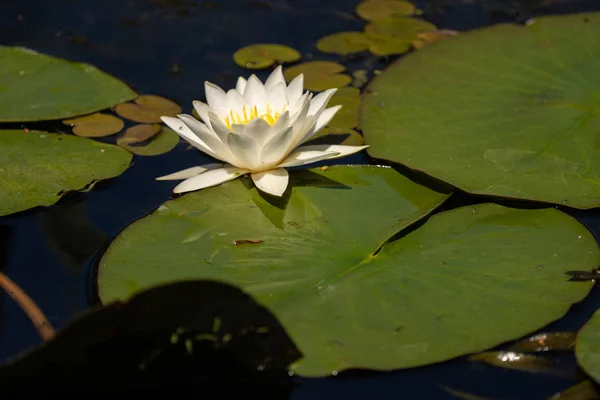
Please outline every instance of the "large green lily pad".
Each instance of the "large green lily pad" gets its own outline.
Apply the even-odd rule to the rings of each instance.
[[[95,112],[135,98],[137,94],[124,83],[88,64],[73,62],[43,54],[21,47],[0,46],[0,122],[19,122],[63,119]]]
[[[579,208],[600,207],[600,143],[597,138],[600,128],[600,12],[538,18],[529,26],[506,24],[464,33],[429,46],[396,62],[373,81],[364,97],[360,120],[370,156],[395,161],[424,172],[473,193],[511,197],[557,203]]]
[[[592,317],[578,333],[575,349],[578,362],[582,369],[597,382],[600,382],[600,311],[596,311]]]
[[[100,262],[98,274],[99,295],[104,303],[127,298],[140,290],[171,281],[186,279],[214,279],[238,285],[275,313],[305,357],[292,368],[301,375],[318,376],[353,367],[387,370],[429,364],[487,348],[530,332],[563,315],[572,303],[584,298],[591,284],[568,282],[563,272],[570,268],[590,268],[600,261],[599,249],[592,235],[578,221],[553,208],[542,210],[517,210],[489,204],[466,207],[436,215],[415,231],[378,249],[390,236],[429,213],[447,196],[418,185],[389,168],[347,166],[291,172],[293,189],[285,209],[268,204],[245,179],[185,195],[162,205],[153,214],[131,225],[115,239]],[[256,242],[239,244],[243,240]]]
[[[37,206],[48,206],[54,204],[68,190],[84,190],[87,185],[97,180],[112,178],[126,170],[130,163],[132,156],[129,152],[112,145],[100,143],[90,139],[70,135],[56,134],[38,131],[0,130],[0,216],[10,214]]]

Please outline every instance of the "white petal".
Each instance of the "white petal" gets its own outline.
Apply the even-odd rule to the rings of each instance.
[[[267,79],[264,85],[266,90],[269,91],[279,84],[283,84],[283,89],[285,90],[286,85],[284,77],[282,71],[282,67],[278,66],[270,75]]]
[[[286,92],[288,104],[294,105],[302,95],[303,85],[303,74],[300,74],[293,79],[287,87]]]
[[[178,118],[164,116],[160,119],[174,131],[188,142],[201,151],[211,156],[216,158],[215,152],[203,141],[196,135],[190,129],[183,121]]]
[[[266,94],[265,89],[261,81],[253,74],[248,80],[244,92],[244,97],[248,104],[255,106],[262,107],[265,103]]]
[[[240,95],[243,95],[245,89],[246,83],[247,82],[245,78],[239,76],[236,85],[236,89]]]
[[[221,142],[225,144],[227,143],[227,136],[232,130],[227,127],[222,121],[218,115],[213,112],[209,112],[208,117],[214,132]]]
[[[223,89],[218,86],[211,83],[207,81],[205,84],[205,94],[209,107],[215,111],[222,109],[227,107],[226,94]]]
[[[312,98],[312,93],[308,92],[306,92],[306,93],[298,98],[295,103],[290,103],[289,106],[291,121],[293,122],[297,118],[299,114],[310,101]],[[306,111],[308,112],[309,107]]]
[[[316,120],[315,124],[304,136],[304,138],[299,143],[303,143],[309,140],[319,131],[329,123],[333,118],[337,112],[342,106],[338,105],[326,109],[322,111]]]
[[[310,151],[301,151],[297,149],[290,153],[282,163],[277,166],[280,167],[290,167],[299,166],[312,163],[331,158],[332,158],[340,153],[334,152]]]
[[[271,111],[281,112],[287,105],[287,101],[285,88],[285,84],[280,83],[267,92],[266,97],[266,102],[270,107]]]
[[[187,179],[212,169],[221,168],[225,165],[221,163],[212,163],[210,164],[206,164],[202,166],[197,166],[189,168],[167,175],[155,178],[157,180],[178,180]]]
[[[282,168],[276,169],[259,173],[250,174],[252,179],[259,190],[278,197],[282,196],[288,186],[289,178],[288,172]]]
[[[232,163],[235,161],[232,156],[226,144],[222,143],[222,142],[214,131],[210,129],[204,124],[193,117],[186,114],[177,115],[190,129],[201,140],[215,153],[217,158],[223,161]]]
[[[211,124],[208,115],[210,111],[211,111],[209,106],[203,102],[195,100],[194,102],[193,100],[193,106],[201,119],[208,127],[211,127]]]
[[[273,133],[271,136],[272,137],[278,132],[282,131],[288,128],[290,124],[289,123],[289,111],[286,110],[284,113],[282,113],[271,129]]]
[[[241,112],[241,110],[247,103],[243,96],[234,89],[232,89],[227,92],[226,97],[227,103],[227,107],[235,112]]]
[[[242,134],[229,133],[228,138],[228,145],[230,150],[240,163],[236,166],[250,170],[256,168],[259,164],[260,149],[253,138]]]
[[[200,174],[186,180],[182,182],[174,188],[173,193],[180,193],[202,189],[208,187],[217,185],[227,181],[232,180],[242,175],[249,173],[249,171],[233,167],[214,169]]]
[[[260,158],[261,162],[261,168],[269,168],[275,165],[285,157],[289,152],[290,144],[293,138],[293,134],[292,133],[293,127],[290,127],[278,133],[270,140],[266,143],[262,150],[262,153]]]
[[[369,147],[369,145],[359,146],[335,145],[313,145],[301,146],[295,149],[294,152],[332,152],[339,153],[329,158],[330,159],[341,158],[358,152]]]
[[[314,97],[311,101],[311,105],[309,111],[309,115],[316,115],[317,113],[325,108],[331,97],[337,90],[336,88],[332,88],[320,93]]]
[[[265,142],[271,138],[272,134],[272,129],[270,125],[266,122],[260,118],[255,118],[245,125],[242,133],[243,135],[253,139],[256,143],[258,149],[262,148]],[[257,150],[257,158],[260,157]]]

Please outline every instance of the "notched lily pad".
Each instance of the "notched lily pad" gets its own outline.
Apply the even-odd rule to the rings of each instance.
[[[151,137],[150,142],[130,142],[131,138],[126,138],[122,137],[117,140],[117,145],[139,156],[154,156],[163,154],[168,152],[175,148],[179,141],[179,136],[174,131],[167,127],[162,127],[159,133]],[[142,128],[148,133],[148,128]]]
[[[408,1],[392,0],[367,0],[360,3],[356,8],[356,14],[363,19],[368,21],[385,19],[395,17],[410,16],[414,14],[416,9],[414,5]]]
[[[133,144],[143,142],[152,138],[158,134],[161,130],[161,124],[140,124],[131,127],[126,130],[121,136],[117,138],[117,145],[121,146],[124,145]]]
[[[238,49],[233,55],[233,59],[238,66],[250,69],[261,69],[269,67],[276,63],[293,62],[299,60],[301,56],[299,52],[290,47],[278,44],[254,44]]]
[[[64,120],[63,123],[67,125],[74,126],[72,130],[75,135],[85,137],[105,137],[117,133],[123,129],[124,125],[124,121],[110,114],[96,113],[87,116]]]
[[[359,52],[367,50],[369,48],[370,42],[366,35],[362,32],[350,31],[345,32],[340,32],[328,35],[318,40],[316,46],[319,51],[326,53],[331,53],[345,55]]]
[[[99,263],[98,278],[99,295],[103,302],[130,297],[132,286],[138,290],[170,281],[202,277],[239,285],[277,316],[305,357],[291,368],[302,375],[322,376],[351,367],[384,370],[413,367],[447,360],[461,355],[481,351],[532,332],[563,316],[573,304],[584,298],[593,284],[566,280],[563,272],[572,267],[589,268],[600,263],[600,250],[593,235],[574,218],[555,209],[520,210],[492,204],[477,204],[436,214],[418,228],[390,243],[388,239],[434,210],[448,196],[417,184],[388,167],[362,166],[339,166],[291,171],[289,194],[273,205],[245,178],[184,195],[164,204],[147,217],[134,222],[115,238]],[[257,244],[233,245],[239,239],[261,240]]]
[[[173,117],[180,113],[181,113],[181,107],[171,100],[155,95],[141,95],[135,99],[135,103],[123,103],[116,106],[114,110],[117,114],[124,118],[137,122],[144,123],[160,123],[161,121],[160,116],[168,116]]]
[[[10,214],[37,206],[48,206],[54,204],[64,193],[74,190],[86,190],[89,184],[95,181],[116,177],[128,168],[132,155],[116,146],[100,143],[91,139],[63,134],[56,134],[38,131],[0,130],[0,216]]]
[[[51,120],[59,120],[92,113],[109,108],[119,103],[133,99],[137,94],[124,83],[88,64],[77,63],[43,54],[21,47],[0,46],[0,76],[2,77],[0,103],[0,122],[21,122]]]
[[[320,91],[332,88],[339,88],[346,86],[352,82],[352,78],[348,75],[342,73],[346,68],[342,65],[329,61],[312,61],[293,66],[284,70],[284,78],[289,82],[294,78],[300,74],[304,74],[304,85],[307,90]]]

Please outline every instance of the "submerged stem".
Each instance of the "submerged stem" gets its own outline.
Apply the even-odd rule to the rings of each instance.
[[[50,341],[55,335],[55,331],[41,310],[31,298],[18,286],[4,274],[0,271],[0,288],[4,289],[8,294],[22,309],[30,319],[44,341]]]

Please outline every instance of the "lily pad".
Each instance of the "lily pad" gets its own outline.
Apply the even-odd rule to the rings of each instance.
[[[135,103],[124,103],[120,104],[115,107],[115,112],[122,117],[136,122],[145,123],[161,123],[161,116],[168,116],[173,117],[182,112],[179,105],[172,101],[162,97],[154,95],[141,95],[135,99]]]
[[[78,136],[89,137],[105,137],[119,132],[124,126],[124,121],[110,114],[97,113],[86,116],[62,121],[64,124],[73,126],[73,133]]]
[[[0,97],[0,122],[21,122],[63,119],[92,113],[135,98],[136,94],[126,84],[88,64],[77,63],[43,54],[21,47],[0,46],[0,89],[2,93]]]
[[[346,55],[348,54],[355,53],[367,50],[369,48],[370,42],[366,35],[362,32],[350,31],[345,32],[340,32],[328,35],[318,40],[316,44],[317,49],[322,52]]]
[[[574,266],[589,268],[600,263],[599,249],[593,236],[573,218],[553,208],[541,210],[519,210],[488,204],[465,207],[435,215],[418,229],[388,244],[388,238],[428,214],[447,197],[410,181],[392,169],[372,166],[340,166],[291,172],[291,195],[271,206],[245,178],[189,194],[165,203],[149,216],[132,224],[116,238],[99,263],[98,279],[99,295],[103,302],[124,299],[145,288],[170,281],[200,278],[214,279],[237,285],[274,313],[305,357],[292,369],[303,375],[319,376],[354,367],[382,370],[413,367],[442,361],[471,352],[480,351],[531,332],[564,315],[572,304],[582,299],[592,286],[586,282],[568,282],[563,271]]]
[[[348,75],[342,73],[345,69],[344,65],[329,61],[312,61],[293,66],[284,70],[284,76],[288,83],[301,73],[304,74],[304,87],[309,90],[320,91],[332,88],[340,88],[346,86],[352,82],[352,78]]]
[[[457,31],[449,30],[437,30],[433,32],[422,32],[417,35],[418,39],[412,41],[412,47],[418,50],[432,43],[435,43],[447,37],[451,36],[455,36],[459,33]]]
[[[373,38],[386,39],[392,39],[410,41],[417,39],[419,33],[433,31],[437,29],[435,25],[421,19],[408,17],[402,18],[390,18],[374,21],[366,25],[364,29],[365,33]]]
[[[238,49],[233,55],[234,62],[239,66],[250,69],[261,69],[269,67],[276,63],[293,62],[299,60],[301,56],[299,52],[290,47],[278,44],[254,44]]]
[[[360,100],[360,90],[353,87],[347,87],[343,88],[340,88],[332,97],[328,105],[330,106],[341,105],[342,107],[336,114],[332,120],[327,125],[328,130],[332,133],[342,133],[358,126],[358,119]]]
[[[152,138],[158,134],[161,130],[161,124],[138,124],[127,129],[117,140],[117,145],[125,145],[143,142]]]
[[[107,179],[117,176],[127,169],[131,160],[131,154],[115,146],[71,135],[49,133],[40,131],[0,130],[0,216],[6,215],[38,206],[48,206],[54,204],[66,192],[72,190],[86,190],[89,184],[98,180]]]
[[[592,317],[583,327],[578,333],[575,347],[575,351],[578,363],[585,372],[593,378],[596,382],[600,383],[600,309]]]
[[[133,143],[130,138],[124,137],[117,139],[117,145],[137,155],[144,156],[154,156],[163,154],[168,152],[175,148],[179,141],[179,136],[174,131],[167,127],[162,127],[161,131],[156,135],[152,137],[148,143],[138,142]]]
[[[414,5],[408,1],[392,0],[368,0],[360,3],[356,8],[357,15],[363,19],[368,21],[385,19],[393,17],[409,16],[414,14],[416,9]]]
[[[600,206],[600,163],[597,134],[600,130],[600,40],[600,12],[561,16],[541,17],[529,26],[506,24],[464,33],[404,57],[374,79],[363,99],[360,123],[371,156],[395,161],[429,174],[469,192],[551,202],[584,209]]]

